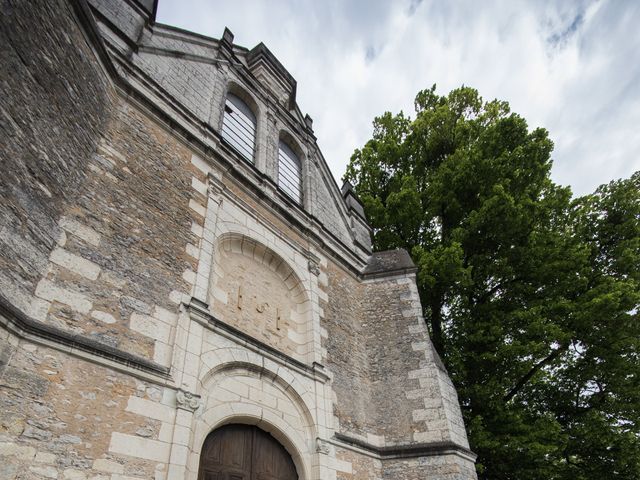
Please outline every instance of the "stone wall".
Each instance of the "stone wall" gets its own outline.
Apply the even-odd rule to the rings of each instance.
[[[147,15],[133,2],[124,2],[117,0],[96,0],[92,2],[99,14],[118,29],[119,33],[127,37],[130,42],[136,41],[141,34],[143,28],[147,22]]]
[[[323,344],[327,350],[327,366],[334,376],[331,386],[334,396],[333,409],[335,417],[334,426],[338,440],[354,446],[352,450],[336,448],[336,454],[341,463],[338,478],[350,479],[475,478],[473,455],[469,452],[460,409],[454,387],[428,336],[422,313],[413,265],[405,251],[375,253],[365,272],[364,282],[331,264],[326,268],[329,281],[327,287],[328,301],[323,307],[325,314],[322,322],[328,332]]]
[[[327,350],[327,367],[334,375],[332,388],[336,396],[334,400],[334,413],[340,428],[366,437],[369,427],[367,420],[375,411],[375,406],[371,400],[371,381],[365,331],[367,327],[361,317],[362,287],[355,277],[336,265],[328,264],[326,271],[328,281],[327,292],[328,300],[322,307],[324,311],[323,325],[327,333],[322,345]]]
[[[383,462],[379,459],[373,458],[372,456],[356,452],[352,450],[336,447],[336,457],[340,462],[342,469],[337,475],[337,480],[358,480],[362,479],[373,480],[383,480],[382,468]],[[402,475],[396,478],[403,478]]]
[[[215,281],[212,287],[214,291],[212,305],[212,312],[221,319],[273,347],[294,357],[299,358],[298,348],[306,343],[306,333],[309,322],[309,301],[306,290],[298,277],[285,260],[265,246],[246,237],[236,236],[227,236],[219,241],[216,253]]]
[[[61,231],[56,245],[49,256],[43,277],[36,286],[35,293],[40,310],[36,317],[55,326],[92,337],[101,342],[166,364],[169,360],[162,348],[156,348],[156,340],[166,346],[171,342],[172,323],[180,293],[190,291],[190,274],[195,268],[195,259],[187,255],[186,246],[194,240],[190,222],[199,214],[188,206],[195,193],[190,187],[191,176],[188,151],[147,116],[123,101],[118,101],[95,152],[86,161],[87,172],[83,182],[75,188],[75,202],[62,205],[57,223]]]
[[[2,68],[0,106],[0,164],[3,168],[0,189],[0,292],[25,311],[36,313],[30,295],[47,269],[49,256],[63,232],[58,221],[66,205],[77,203],[80,188],[89,173],[89,160],[96,150],[112,108],[113,93],[82,31],[77,25],[73,9],[67,0],[51,1],[7,1],[2,4],[0,38],[2,49]]]
[[[162,389],[155,385],[55,350],[25,341],[17,341],[4,330],[0,330],[0,448],[0,478],[9,479],[63,478],[67,479],[104,478],[154,478],[156,463],[143,459],[132,460],[131,456],[110,452],[113,431],[117,429],[142,440],[158,438],[161,422],[138,415],[129,407],[137,401],[146,402],[158,401],[162,396]]]
[[[422,344],[415,345],[417,335],[415,331],[410,331],[409,326],[417,327],[422,314],[411,309],[414,298],[412,287],[415,283],[415,278],[400,277],[396,279],[380,280],[365,284],[365,300],[363,301],[362,320],[365,325],[369,370],[372,386],[371,396],[376,408],[368,417],[371,432],[384,438],[386,444],[398,444],[414,442],[414,432],[425,430],[424,423],[420,424],[413,412],[424,408],[424,400],[419,396],[411,393],[420,387],[417,380],[409,377],[408,371],[420,368],[424,361],[424,352],[429,346]],[[419,340],[426,340],[421,334]]]
[[[476,478],[476,472],[472,461],[453,455],[435,455],[432,456],[398,460],[389,460],[383,463],[382,474],[384,480],[390,480],[401,479],[405,480],[421,479],[425,478],[441,480],[459,480]]]
[[[335,410],[340,432],[357,436],[380,446],[429,441],[450,441],[451,419],[461,418],[454,389],[449,387],[448,376],[429,339],[423,319],[414,274],[395,275],[362,282],[333,264],[326,269],[329,282],[327,289],[328,301],[324,308],[323,324],[328,332],[323,344],[327,351],[327,366],[334,374],[333,389],[336,395]],[[456,436],[461,445],[467,444]]]
[[[171,311],[176,309],[176,293],[190,288],[188,271],[195,270],[194,260],[184,249],[192,241],[191,220],[197,213],[188,207],[195,192],[191,189],[190,154],[176,139],[126,101],[115,99],[102,70],[74,20],[75,16],[68,2],[57,5],[20,2],[7,10],[14,21],[7,21],[2,32],[9,47],[7,87],[2,99],[9,143],[2,153],[7,176],[2,181],[0,272],[2,294],[33,317],[56,326],[93,337],[99,341],[167,364],[167,350],[155,349],[155,342],[170,343]],[[34,31],[45,38],[33,37]]]

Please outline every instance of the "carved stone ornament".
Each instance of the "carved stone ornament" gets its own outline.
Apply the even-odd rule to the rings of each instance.
[[[191,393],[187,391],[182,390],[178,390],[176,394],[176,401],[177,407],[186,410],[193,412],[200,406],[200,396]]]
[[[269,308],[269,304],[266,302],[259,304],[256,307],[256,311],[260,313],[262,313],[267,309]]]
[[[319,453],[327,455],[330,453],[329,446],[329,444],[325,441],[320,438],[316,438],[316,452]]]
[[[207,188],[209,196],[215,198],[219,197],[222,192],[224,188],[222,181],[221,175],[214,173],[208,173],[208,184]]]
[[[316,276],[319,276],[320,274],[320,270],[319,266],[315,261],[311,260],[309,260],[308,264],[308,268],[310,272]]]

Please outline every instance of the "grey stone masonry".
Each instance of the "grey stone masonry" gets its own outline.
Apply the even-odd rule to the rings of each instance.
[[[0,37],[2,48],[0,111],[1,156],[0,207],[0,291],[23,310],[35,316],[40,315],[42,302],[33,300],[29,295],[48,268],[50,254],[65,232],[57,222],[66,204],[77,202],[79,187],[85,180],[89,170],[87,161],[95,150],[106,124],[111,108],[111,97],[101,69],[92,59],[93,54],[75,26],[73,8],[67,1],[47,2],[11,2],[3,4]]]
[[[403,462],[382,462],[384,478],[413,478],[398,474],[403,468],[414,473],[429,474],[428,478],[474,478],[473,455],[470,451],[455,389],[428,336],[415,279],[416,268],[407,252],[402,249],[372,253],[363,272],[364,282],[356,285],[336,272],[330,272],[328,290],[329,301],[325,307],[327,336],[325,343],[328,354],[328,368],[336,374],[333,386],[336,397],[334,408],[340,438],[373,452],[388,452],[411,451],[419,458],[421,451],[426,459],[410,468]],[[427,460],[429,448],[450,449],[450,454],[439,457],[438,461]]]
[[[196,122],[202,122],[219,130],[227,87],[221,92],[214,87],[222,74],[226,84],[232,83],[251,99],[249,104],[256,107],[255,113],[258,120],[255,166],[274,183],[278,183],[277,170],[264,168],[277,162],[277,149],[270,152],[274,159],[260,158],[268,152],[266,145],[270,142],[278,143],[278,131],[286,131],[305,154],[302,160],[311,165],[312,175],[304,185],[303,196],[312,200],[306,203],[307,213],[317,218],[325,228],[346,246],[368,244],[366,228],[360,222],[351,220],[340,192],[321,155],[316,154],[315,139],[295,101],[296,82],[263,43],[250,50],[235,46],[231,50],[223,48],[224,44],[215,39],[198,36],[170,26],[150,23],[142,8],[136,8],[121,0],[90,0],[97,15],[97,20],[105,33],[104,38],[110,49],[117,50],[130,59],[129,68],[136,68],[181,109]],[[277,126],[276,139],[266,137],[268,130],[262,120],[267,113],[272,116]],[[361,255],[366,255],[366,249],[357,248]],[[118,34],[120,39],[126,36],[126,42],[119,41]]]
[[[354,191],[352,186],[349,182],[345,181],[341,189],[341,192],[348,209],[352,228],[356,243],[366,252],[371,253],[372,249],[371,238],[371,229],[367,222],[363,205],[358,198]]]

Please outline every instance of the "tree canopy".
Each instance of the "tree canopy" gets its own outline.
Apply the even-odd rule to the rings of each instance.
[[[511,111],[506,101],[483,101],[476,90],[464,86],[440,97],[433,86],[415,96],[415,118],[387,112],[373,121],[373,137],[352,156],[346,175],[365,206],[376,250],[407,248],[419,269],[417,277],[425,318],[434,342],[458,390],[472,448],[479,455],[477,465],[480,479],[640,479],[640,328],[638,306],[640,302],[640,171],[629,178],[600,186],[593,194],[574,198],[569,188],[556,185],[550,178],[552,143],[545,129],[530,130],[525,119]]]

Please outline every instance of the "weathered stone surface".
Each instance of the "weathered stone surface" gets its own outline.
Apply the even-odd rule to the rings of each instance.
[[[304,334],[309,316],[304,314],[304,305],[308,300],[301,281],[282,258],[260,243],[244,241],[240,238],[232,238],[220,244],[216,253],[216,264],[219,268],[218,279],[213,285],[214,292],[211,303],[216,314],[235,327],[295,358],[304,358],[298,352],[297,347],[302,346],[310,339]]]
[[[18,465],[7,462],[8,463],[0,463],[0,478],[5,478],[3,479],[11,480],[15,479],[18,471]]]
[[[51,431],[44,430],[30,425],[25,428],[22,434],[23,437],[31,438],[42,441],[51,439],[52,435]]]
[[[16,287],[32,292],[47,266],[47,260],[61,232],[57,222],[65,204],[73,204],[78,197],[78,187],[85,181],[89,157],[95,149],[108,118],[111,102],[106,79],[75,21],[71,5],[64,0],[48,2],[4,2],[2,9],[2,28],[0,32],[0,42],[3,46],[2,63],[2,95],[0,99],[0,121],[3,147],[0,151],[3,176],[0,186],[0,290],[6,296]]]
[[[152,478],[156,463],[134,462],[129,468],[121,467],[131,459],[116,456],[107,461],[103,457],[110,454],[111,432],[115,429],[133,434],[137,430],[150,428],[149,419],[125,410],[131,396],[145,398],[147,389],[153,392],[153,387],[140,383],[125,375],[44,347],[39,347],[30,352],[23,349],[15,349],[6,370],[18,370],[14,365],[20,365],[21,372],[19,388],[16,379],[13,388],[3,381],[0,385],[0,435],[15,437],[13,442],[0,441],[0,465],[9,464],[15,467],[6,471],[25,475],[29,472],[50,478],[88,478],[102,471],[141,473],[143,477]],[[9,426],[21,419],[24,426],[20,434],[13,433]],[[145,388],[138,390],[140,384]]]

